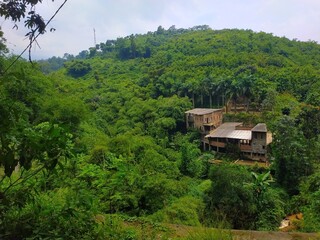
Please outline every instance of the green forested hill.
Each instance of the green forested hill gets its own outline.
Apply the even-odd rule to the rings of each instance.
[[[75,61],[81,58],[85,58],[92,68],[91,74],[96,74],[104,77],[122,74],[130,74],[130,78],[143,87],[148,86],[154,96],[171,96],[175,94],[182,96],[196,96],[196,105],[221,105],[223,96],[227,98],[232,94],[241,95],[244,88],[250,89],[250,100],[260,104],[271,89],[281,93],[286,92],[294,96],[300,101],[309,102],[316,101],[314,89],[319,87],[319,56],[320,46],[314,42],[302,42],[289,40],[284,37],[280,38],[263,32],[256,33],[250,30],[212,30],[206,26],[200,26],[185,30],[172,27],[166,30],[159,27],[157,31],[142,35],[133,35],[115,40],[109,40],[81,53],[75,57]],[[71,75],[73,69],[71,63],[66,63],[69,68]],[[208,100],[212,96],[212,103]],[[314,105],[320,105],[317,101]],[[204,103],[201,98],[205,98]]]
[[[54,57],[34,65],[21,61],[1,75],[0,110],[0,161],[1,165],[0,196],[0,238],[9,239],[41,238],[56,239],[151,239],[164,229],[159,224],[170,223],[200,226],[261,230],[276,230],[282,218],[287,214],[303,212],[305,220],[297,227],[302,231],[320,231],[320,223],[317,204],[320,179],[317,170],[319,166],[320,100],[319,59],[320,45],[313,42],[301,42],[273,36],[262,32],[256,33],[250,30],[212,30],[207,26],[199,26],[188,29],[177,29],[173,26],[166,30],[160,27],[156,31],[107,41],[73,56],[65,53],[64,58]],[[185,130],[184,112],[193,107],[226,107],[225,120],[243,121],[249,123],[265,122],[274,133],[274,143],[270,151],[271,169],[249,168],[228,163],[242,156],[236,154],[225,156],[199,150],[199,133]],[[2,73],[14,59],[1,56],[1,66]],[[226,164],[212,167],[207,160],[225,159]],[[128,227],[126,222],[143,223],[141,229]],[[164,240],[170,235],[162,234]]]

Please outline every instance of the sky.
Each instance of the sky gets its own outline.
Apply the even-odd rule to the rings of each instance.
[[[76,55],[83,50],[87,50],[94,45],[94,28],[97,43],[103,42],[120,37],[125,37],[132,34],[143,34],[149,31],[156,31],[159,25],[167,29],[174,24],[176,28],[189,28],[199,25],[209,25],[213,30],[228,29],[250,29],[256,32],[263,31],[281,37],[303,41],[315,41],[320,43],[320,0],[160,0],[69,0],[50,24],[48,28],[56,28],[54,32],[48,32],[37,39],[38,45],[33,46],[32,59],[44,59],[54,56],[62,57],[66,53]],[[27,29],[20,23],[18,30],[12,29],[14,25],[11,21],[0,18],[0,23],[4,36],[7,40],[7,46],[12,54],[20,54],[29,43],[25,36]],[[36,10],[48,21],[64,0],[43,0],[43,3],[38,5]],[[27,59],[27,53],[23,56]]]

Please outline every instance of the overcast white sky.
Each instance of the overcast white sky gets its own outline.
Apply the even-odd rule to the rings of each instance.
[[[37,39],[41,49],[36,46],[32,53],[33,59],[41,59],[56,56],[62,57],[65,52],[76,55],[81,51],[85,50],[94,45],[94,38],[93,29],[95,29],[97,43],[104,42],[109,39],[114,39],[132,34],[154,31],[161,25],[166,29],[175,24],[176,28],[187,28],[199,25],[208,25],[213,29],[223,29],[227,28],[250,29],[257,32],[262,31],[273,34],[280,37],[284,36],[290,39],[295,38],[302,41],[310,40],[320,42],[320,0],[160,0],[69,0],[49,26],[55,28],[56,32],[48,32]],[[14,30],[12,22],[1,19],[1,26],[7,40],[7,47],[17,55],[28,45],[28,40],[24,36],[27,31],[22,24],[18,30]],[[43,0],[43,4],[37,8],[47,21],[63,2],[63,0]]]

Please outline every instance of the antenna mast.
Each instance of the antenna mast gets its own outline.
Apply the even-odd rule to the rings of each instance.
[[[95,28],[93,28],[94,38],[94,46],[95,48],[97,44],[96,41],[96,33]]]

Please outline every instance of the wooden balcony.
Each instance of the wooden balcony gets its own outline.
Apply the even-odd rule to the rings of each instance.
[[[226,144],[224,142],[210,141],[210,145],[216,147],[226,148],[225,147]]]
[[[240,150],[243,151],[252,151],[252,146],[250,145],[245,145],[241,144],[240,146]]]

